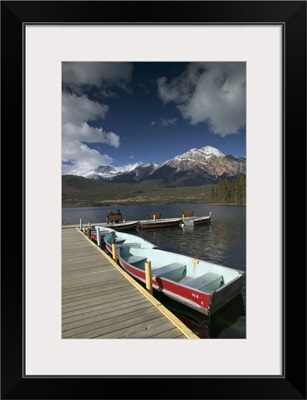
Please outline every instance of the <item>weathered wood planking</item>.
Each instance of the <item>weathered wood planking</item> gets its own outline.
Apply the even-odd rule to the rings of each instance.
[[[183,339],[188,338],[199,338],[144,289],[125,273],[120,268],[107,254],[100,249],[75,227],[62,229],[62,338],[78,339],[83,338],[173,338]]]

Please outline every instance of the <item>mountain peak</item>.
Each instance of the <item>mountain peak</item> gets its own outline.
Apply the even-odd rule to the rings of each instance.
[[[199,152],[203,153],[206,157],[207,158],[213,155],[217,156],[218,157],[223,157],[224,155],[221,151],[211,146],[208,145],[199,149]]]
[[[246,174],[246,160],[229,155],[224,155],[220,150],[208,145],[201,148],[193,148],[184,153],[173,158],[159,165],[151,162],[147,163],[139,162],[119,167],[115,167],[110,165],[101,166],[83,175],[84,177],[99,180],[103,180],[119,182],[137,182],[149,179],[163,180],[166,183],[185,185],[196,185],[214,183],[223,178],[231,178],[241,173]]]
[[[198,158],[199,159],[206,159],[206,160],[213,156],[220,157],[224,157],[225,155],[219,150],[213,147],[209,146],[206,146],[199,149],[195,148],[193,148],[182,154],[177,156],[170,160],[169,160],[165,163],[164,164],[171,162],[174,160],[185,160]]]

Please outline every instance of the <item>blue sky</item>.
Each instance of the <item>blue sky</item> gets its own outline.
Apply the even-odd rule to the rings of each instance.
[[[62,66],[62,173],[80,175],[101,165],[122,166],[139,162],[152,162],[160,164],[193,148],[199,148],[209,145],[218,149],[223,153],[246,157],[246,74],[245,63],[237,62],[203,62],[199,63],[173,62],[64,62]]]

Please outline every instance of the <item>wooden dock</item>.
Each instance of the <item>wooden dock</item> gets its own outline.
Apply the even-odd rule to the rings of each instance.
[[[62,338],[76,339],[85,338],[125,338],[142,338],[183,339],[187,338],[200,339],[174,315],[131,277],[110,257],[91,240],[75,227],[67,228],[62,230]]]

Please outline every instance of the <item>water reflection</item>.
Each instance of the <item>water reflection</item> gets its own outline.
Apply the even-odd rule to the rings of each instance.
[[[208,261],[228,267],[246,271],[246,210],[244,206],[222,206],[186,204],[175,204],[171,205],[120,206],[121,211],[127,220],[145,219],[148,212],[160,211],[163,218],[179,217],[183,210],[193,210],[194,215],[207,215],[212,210],[212,219],[210,225],[169,227],[160,229],[137,230],[128,232],[142,237],[158,246],[160,249],[177,253]],[[242,290],[241,294],[209,318],[159,293],[154,294],[159,300],[198,335],[203,338],[246,338],[245,300],[246,296],[246,277],[244,277]],[[63,209],[63,223],[79,225],[80,218],[86,223],[103,221],[108,208],[98,207],[89,209]]]
[[[154,296],[198,336],[201,338],[245,338],[245,306],[242,294],[238,295],[225,306],[212,315],[210,318],[203,314],[171,299],[164,295],[163,293],[155,292]]]

